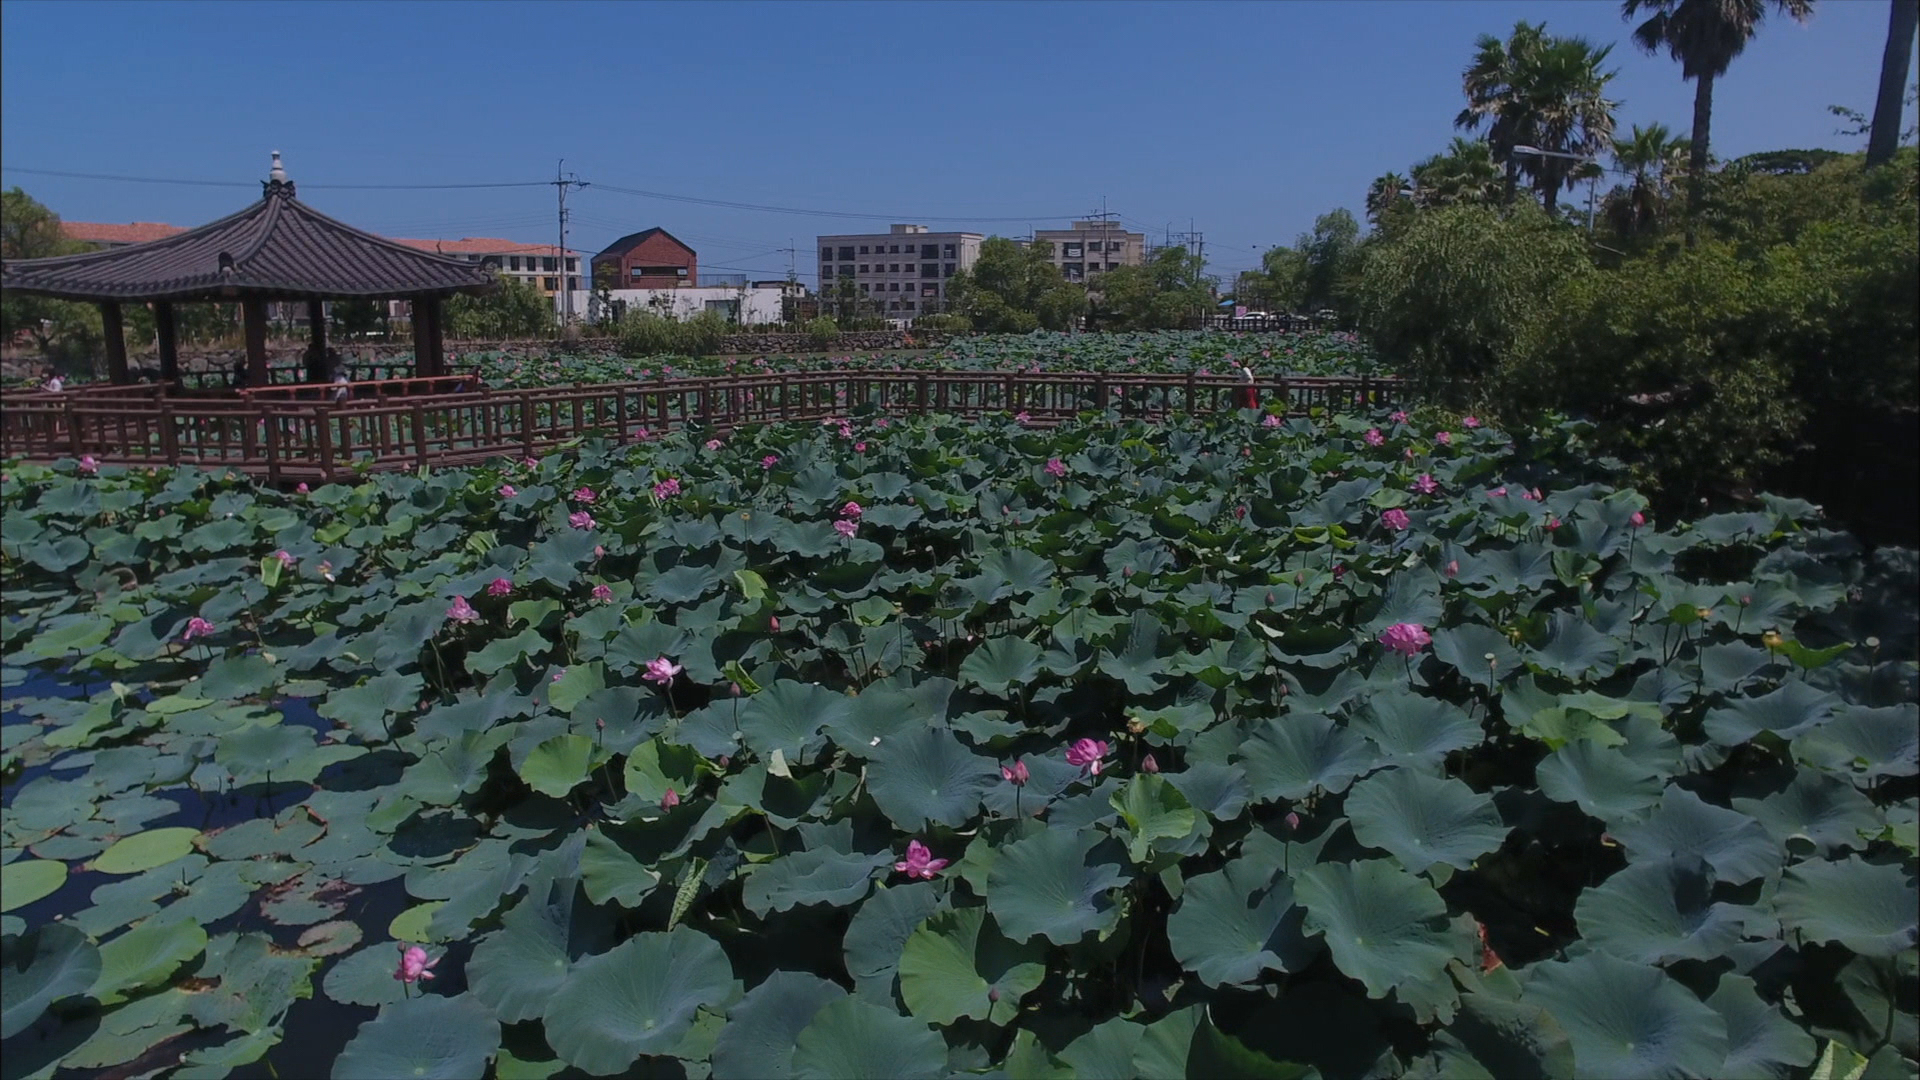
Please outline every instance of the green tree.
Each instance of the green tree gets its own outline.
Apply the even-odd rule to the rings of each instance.
[[[1907,78],[1912,48],[1920,22],[1920,0],[1889,0],[1889,28],[1883,55],[1874,116],[1870,127],[1866,164],[1870,167],[1884,163],[1891,159],[1901,140],[1900,122],[1904,104],[1902,90]]]
[[[494,291],[479,295],[457,295],[447,302],[445,312],[447,335],[452,338],[485,340],[542,337],[551,334],[557,323],[553,301],[532,284],[498,274]]]
[[[1626,241],[1658,233],[1666,220],[1673,191],[1673,180],[1684,172],[1688,146],[1687,139],[1675,137],[1665,125],[1656,123],[1644,128],[1635,124],[1628,139],[1614,141],[1613,152],[1616,168],[1629,177],[1625,187],[1609,194],[1606,206],[1607,218],[1617,236]]]
[[[23,331],[31,337],[40,353],[70,374],[91,369],[104,341],[101,313],[92,305],[12,293],[0,296],[0,338],[10,341]],[[40,258],[85,252],[91,245],[66,239],[57,215],[16,186],[0,194],[0,257],[8,260]]]
[[[1391,217],[1410,205],[1411,183],[1404,175],[1390,171],[1375,179],[1369,186],[1365,202],[1366,215],[1370,224],[1377,229],[1386,228]]]
[[[1574,160],[1515,152],[1523,144],[1555,152],[1592,157],[1607,147],[1612,135],[1614,102],[1604,95],[1614,73],[1601,70],[1612,46],[1595,46],[1581,38],[1547,36],[1544,24],[1518,23],[1505,43],[1488,34],[1477,39],[1475,57],[1463,73],[1462,82],[1468,104],[1456,117],[1455,126],[1471,131],[1487,126],[1487,142],[1494,161],[1505,168],[1507,201],[1512,201],[1516,173],[1526,173],[1550,214],[1555,209],[1559,192],[1573,182]]]
[[[1504,217],[1493,208],[1462,205],[1421,213],[1400,232],[1370,247],[1362,265],[1355,296],[1359,327],[1378,349],[1431,396],[1461,406],[1474,399],[1476,384],[1507,357],[1513,341],[1562,281],[1592,271],[1585,238],[1550,219],[1540,208],[1523,205]]]
[[[966,317],[974,329],[991,332],[1026,332],[1036,329],[1065,330],[1073,327],[1088,308],[1087,290],[1066,281],[1051,260],[1051,244],[1021,245],[1000,236],[984,240],[973,266],[956,274],[948,283],[949,310]]]
[[[1489,143],[1455,137],[1445,153],[1433,155],[1412,168],[1412,202],[1416,207],[1429,208],[1461,204],[1474,205],[1491,205],[1500,201],[1501,176]]]
[[[1693,122],[1690,143],[1688,212],[1700,210],[1709,159],[1714,81],[1725,73],[1761,26],[1769,6],[1803,23],[1811,14],[1815,0],[1622,0],[1622,15],[1626,20],[1648,16],[1632,33],[1634,41],[1649,54],[1664,48],[1682,67],[1684,79],[1696,81]]]
[[[385,302],[369,299],[350,299],[330,303],[330,321],[333,328],[344,338],[351,338],[365,335],[377,329],[384,329],[387,322]]]
[[[1204,276],[1204,259],[1180,246],[1160,249],[1144,266],[1116,268],[1101,275],[1094,311],[1102,327],[1142,330],[1177,328],[1207,312],[1213,301],[1211,285]]]

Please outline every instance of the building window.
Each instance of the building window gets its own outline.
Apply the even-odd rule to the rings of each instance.
[[[858,254],[864,255],[869,254],[869,245],[861,245],[858,249]]]
[[[558,286],[557,278],[553,277],[544,277],[542,280],[544,289],[548,291],[553,291],[557,290]]]
[[[869,294],[871,291],[871,286],[867,283],[861,283],[859,287],[862,294]]]
[[[1121,251],[1122,247],[1121,243],[1113,241],[1109,241],[1106,245],[1106,251],[1110,253],[1115,253]]]
[[[938,258],[938,244],[924,244],[920,246],[920,257],[924,259],[934,259]]]
[[[629,273],[630,279],[638,279],[644,276],[644,268],[638,266],[630,267]]]
[[[839,268],[839,276],[844,277],[850,277],[854,275],[854,266],[849,264],[842,264]]]
[[[1119,268],[1119,264],[1115,262],[1110,261],[1106,263],[1105,269],[1110,270],[1114,270]]]
[[[893,282],[888,284],[888,291],[893,292],[900,292],[900,284],[897,282]]]
[[[1068,243],[1063,245],[1063,257],[1077,259],[1082,257],[1083,253],[1083,246],[1078,243]]]
[[[955,271],[956,267],[954,263],[943,264],[943,277],[951,277]]]
[[[869,264],[858,264],[858,273],[865,274],[869,272]]]
[[[509,269],[516,271],[520,270],[521,261],[519,256],[511,256],[509,259]]]
[[[568,273],[575,273],[578,269],[578,259],[570,257],[566,261],[566,269]]]
[[[823,263],[832,262],[834,255],[833,249],[828,247],[822,247],[820,258]]]
[[[888,309],[896,311],[900,309],[900,301],[896,299],[889,302]]]
[[[578,277],[569,277],[567,287],[568,291],[578,291],[580,287]]]
[[[910,311],[915,310],[915,302],[911,299],[906,299],[901,302],[901,305],[904,310]]]
[[[942,257],[946,259],[954,259],[957,257],[956,252],[956,245],[952,244],[943,244]]]
[[[542,260],[541,270],[548,272],[553,272],[557,270],[557,259],[553,257],[545,257]]]
[[[838,259],[843,262],[852,260],[854,257],[854,246],[842,246],[838,248]]]

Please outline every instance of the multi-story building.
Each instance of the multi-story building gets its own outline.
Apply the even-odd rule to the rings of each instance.
[[[932,232],[924,225],[894,224],[886,234],[822,235],[817,238],[821,299],[830,305],[849,288],[871,304],[871,309],[888,318],[905,319],[946,309],[947,284],[953,274],[973,266],[984,238],[981,234],[961,232]]]
[[[582,253],[569,249],[563,253],[558,245],[531,244],[493,238],[463,238],[459,240],[436,240],[392,238],[394,242],[420,250],[433,252],[497,267],[500,276],[529,283],[551,299],[565,290],[577,291],[583,287],[581,273]]]
[[[1032,243],[1051,245],[1051,259],[1068,282],[1086,283],[1104,272],[1124,266],[1145,265],[1145,234],[1124,231],[1116,222],[1100,220],[1075,221],[1069,230],[1035,230]]]
[[[662,229],[657,227],[623,236],[592,257],[593,287],[616,290],[699,287],[697,255],[693,249]]]

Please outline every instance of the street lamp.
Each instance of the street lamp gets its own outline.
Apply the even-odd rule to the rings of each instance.
[[[1602,171],[1607,171],[1604,166],[1600,166],[1596,158],[1571,153],[1550,151],[1529,145],[1519,145],[1512,148],[1512,153],[1533,156],[1559,158],[1597,166]],[[1589,233],[1591,238],[1595,231],[1595,205],[1598,175],[1590,176],[1589,205]]]

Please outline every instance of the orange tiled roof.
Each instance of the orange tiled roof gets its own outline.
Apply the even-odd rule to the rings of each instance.
[[[142,243],[165,238],[187,231],[184,227],[155,222],[103,223],[63,221],[61,225],[63,234],[70,239],[83,242],[125,244]]]
[[[530,244],[495,238],[464,238],[457,240],[444,240],[401,238],[391,238],[393,242],[425,251],[456,255],[528,255],[557,257],[560,251],[558,245]]]

